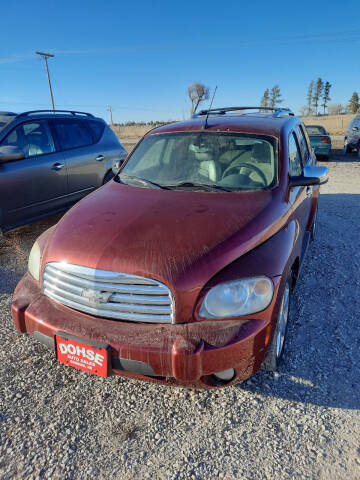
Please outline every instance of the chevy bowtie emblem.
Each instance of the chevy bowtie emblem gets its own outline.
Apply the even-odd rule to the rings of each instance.
[[[108,302],[112,294],[112,292],[103,291],[99,291],[91,289],[83,289],[81,296],[87,299],[92,302],[97,303],[99,303],[104,302],[102,303]]]

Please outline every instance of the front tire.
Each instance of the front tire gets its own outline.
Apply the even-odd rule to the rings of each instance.
[[[291,277],[287,281],[283,292],[277,321],[269,349],[262,366],[266,371],[276,371],[282,358],[286,336],[289,317],[291,294],[291,284],[292,286]]]
[[[103,185],[111,180],[114,176],[113,172],[111,171],[113,170],[109,170],[106,174],[103,181]]]

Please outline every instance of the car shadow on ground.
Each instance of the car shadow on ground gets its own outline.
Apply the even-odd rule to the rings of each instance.
[[[320,157],[322,156],[317,157],[317,160],[319,164],[326,162],[330,163],[334,162],[338,162],[347,163],[355,162],[358,160],[356,151],[345,155],[342,148],[333,148],[330,153],[328,158],[327,159]]]
[[[253,377],[236,387],[263,395],[284,398],[288,400],[327,407],[333,407],[349,409],[360,409],[360,385],[358,372],[360,361],[360,341],[358,319],[360,308],[358,271],[360,266],[360,223],[358,219],[358,210],[360,203],[360,194],[322,194],[320,200],[317,235],[315,240],[310,246],[294,293],[287,339],[284,355],[277,374],[261,370]]]

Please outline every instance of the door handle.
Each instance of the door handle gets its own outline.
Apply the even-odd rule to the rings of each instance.
[[[312,194],[312,188],[311,186],[307,186],[306,189],[306,196],[311,196]]]
[[[58,171],[62,169],[65,165],[61,163],[57,162],[58,163],[54,163],[52,167],[51,166],[52,170]]]
[[[96,161],[102,161],[105,157],[103,155],[99,155],[96,157]]]

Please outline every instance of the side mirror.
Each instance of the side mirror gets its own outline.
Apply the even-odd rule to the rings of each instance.
[[[122,158],[122,159],[117,160],[113,163],[112,167],[112,171],[114,174],[115,175],[118,173],[125,159],[126,158]]]
[[[25,158],[25,155],[23,151],[19,148],[15,146],[0,146],[0,163],[11,161],[21,160]]]
[[[292,177],[290,179],[290,187],[302,186],[319,185],[326,183],[328,180],[328,168],[324,166],[315,166],[305,166],[304,169],[303,175]]]

